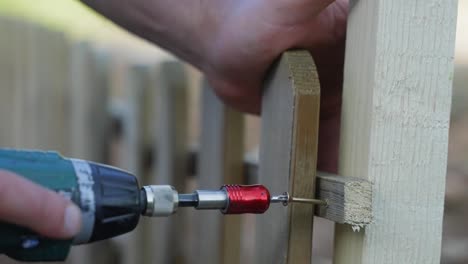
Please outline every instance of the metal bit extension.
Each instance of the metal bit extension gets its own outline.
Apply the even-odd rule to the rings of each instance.
[[[270,202],[273,203],[281,203],[285,206],[286,206],[290,203],[301,203],[319,205],[323,206],[327,206],[327,201],[315,199],[299,198],[290,196],[288,192],[286,192],[281,195],[276,196],[272,196]]]
[[[179,194],[172,186],[166,185],[151,185],[143,187],[144,196],[146,199],[146,206],[143,215],[148,216],[169,216],[176,212],[178,207],[193,207],[198,210],[219,210],[224,214],[241,214],[245,213],[256,214],[261,214],[268,210],[270,203],[282,203],[285,207],[290,203],[300,203],[321,205],[326,206],[327,202],[322,200],[291,197],[286,191],[283,195],[271,196],[267,188],[262,185],[225,185],[217,190],[197,190],[192,193],[184,194]]]

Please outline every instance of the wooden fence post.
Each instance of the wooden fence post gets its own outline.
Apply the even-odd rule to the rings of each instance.
[[[65,135],[68,148],[66,155],[98,162],[106,162],[106,150],[108,146],[109,119],[108,110],[108,94],[107,65],[106,58],[96,54],[89,43],[80,42],[72,45],[69,65],[66,69],[68,70],[68,87],[66,91],[66,125],[62,128],[66,130]],[[70,256],[68,262],[73,263],[90,263],[95,262],[104,263],[115,263],[116,250],[113,246],[111,241],[104,241],[73,248]]]
[[[314,62],[310,54],[305,51],[289,51],[284,53],[270,74],[263,97],[262,108],[262,124],[260,154],[259,181],[270,189],[271,194],[281,194],[287,190],[294,197],[314,198],[317,154],[319,110],[320,104],[320,88]],[[310,205],[300,204],[293,204],[286,207],[279,205],[272,205],[265,214],[257,217],[257,263],[311,263],[312,235],[314,207]]]
[[[15,137],[13,145],[18,148],[24,148],[28,146],[29,139],[25,138],[29,130],[34,128],[27,127],[29,119],[27,109],[25,105],[26,99],[31,93],[27,93],[29,88],[34,85],[31,76],[31,67],[29,66],[32,49],[30,47],[32,40],[31,28],[30,24],[23,21],[11,20],[11,25],[12,29],[10,41],[13,41],[13,47],[10,53],[14,56],[14,61],[12,64],[14,68],[12,77],[14,78],[14,93],[15,95],[13,100],[14,104],[12,110],[14,114],[14,123]]]
[[[3,41],[0,53],[1,59],[1,66],[2,97],[4,101],[1,105],[4,124],[1,134],[9,134],[9,142],[3,142],[2,146],[29,148],[54,149],[60,151],[65,150],[64,115],[64,93],[67,83],[68,43],[63,34],[46,29],[40,26],[11,19],[2,19],[0,27],[4,34],[9,37]]]
[[[157,148],[155,174],[151,184],[166,184],[174,186],[180,192],[184,191],[187,173],[186,165],[187,145],[187,82],[184,67],[182,63],[174,61],[164,62],[157,66],[155,78],[157,91],[156,95],[157,121],[158,119],[156,141]],[[146,221],[151,221],[151,240],[148,242],[152,249],[149,258],[147,259],[148,263],[184,263],[183,256],[183,247],[182,245],[184,228],[183,224],[184,216],[182,209],[178,213],[167,218],[154,218]]]
[[[107,144],[107,136],[110,117],[108,111],[109,102],[108,95],[109,93],[107,76],[108,72],[107,59],[103,54],[98,55],[92,48],[90,44],[82,42],[71,45],[72,49],[69,87],[67,97],[67,102],[69,109],[70,120],[68,137],[71,145],[70,150],[73,156],[79,158],[83,158],[104,163]]]
[[[143,147],[144,123],[145,97],[147,90],[153,89],[148,81],[151,67],[144,65],[133,65],[128,67],[124,78],[123,97],[125,107],[122,114],[123,139],[121,153],[121,166],[136,176],[140,184],[145,180],[145,172],[143,168]],[[144,252],[145,244],[146,230],[142,224],[142,219],[140,219],[140,223],[132,232],[119,237],[114,240],[118,242],[121,251],[120,258],[120,263],[124,264],[139,263],[145,263],[145,257]]]
[[[31,41],[28,42],[30,50],[28,67],[30,67],[32,82],[29,87],[33,89],[21,95],[28,101],[22,104],[27,109],[22,112],[32,117],[24,124],[23,129],[33,133],[26,135],[30,138],[34,138],[35,142],[30,142],[30,147],[59,151],[63,152],[66,148],[66,139],[68,136],[65,132],[66,121],[64,99],[68,78],[67,72],[68,66],[69,47],[64,35],[61,33],[53,31],[38,25],[31,24]],[[18,75],[17,78],[23,78]]]
[[[124,135],[125,141],[122,154],[126,160],[131,160],[131,171],[138,179],[140,186],[148,184],[154,184],[154,172],[147,166],[148,160],[147,152],[148,148],[153,147],[154,139],[154,128],[157,118],[154,111],[155,107],[154,101],[155,95],[154,79],[152,75],[154,74],[154,69],[152,65],[137,65],[130,67],[125,94],[126,93],[127,112],[124,124]],[[144,263],[150,261],[154,251],[154,247],[151,243],[153,235],[152,231],[153,219],[149,219],[141,217],[140,222],[135,230],[127,236],[128,240],[125,245],[126,250],[130,250],[125,262],[127,264],[139,262]]]
[[[351,1],[348,24],[345,65],[339,174],[365,178],[373,182],[373,223],[359,232],[353,232],[350,226],[337,225],[335,240],[335,263],[440,263],[440,256],[449,120],[453,71],[453,61],[457,4],[457,0],[434,1],[371,0]]]
[[[205,81],[203,85],[201,105],[202,109],[202,119],[197,181],[198,188],[209,189],[218,189],[224,184],[242,184],[244,179],[243,174],[243,135],[244,119],[242,114],[223,104]],[[219,211],[197,211],[194,215],[194,239],[192,247],[194,248],[193,257],[193,263],[222,263],[229,264],[240,263],[241,215],[223,216]]]
[[[68,55],[67,42],[62,34],[47,29],[35,24],[12,20],[13,33],[11,31],[9,42],[13,44],[10,51],[14,58],[10,66],[13,70],[11,77],[14,81],[11,87],[12,93],[11,102],[13,106],[8,113],[14,118],[13,125],[15,131],[15,140],[9,143],[17,147],[28,148],[51,149],[63,151],[65,147],[63,124],[64,120],[64,90],[66,86],[66,70]]]
[[[0,146],[5,147],[13,147],[15,142],[15,131],[17,115],[14,105],[15,92],[14,67],[16,58],[14,52],[16,36],[14,33],[13,21],[0,17],[0,36],[14,36],[3,39],[0,43],[0,121],[2,125],[0,129]]]

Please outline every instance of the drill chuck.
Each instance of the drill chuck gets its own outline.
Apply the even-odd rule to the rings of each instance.
[[[145,208],[142,213],[145,216],[155,217],[162,216],[168,216],[174,214],[177,210],[179,202],[179,197],[177,192],[174,187],[167,185],[152,185],[148,186],[144,186],[141,190],[145,193],[144,197],[146,198],[146,204]]]

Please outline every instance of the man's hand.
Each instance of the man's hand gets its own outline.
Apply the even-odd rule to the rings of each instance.
[[[78,207],[69,201],[57,194],[41,187],[19,176],[7,171],[0,171],[0,221],[11,223],[29,228],[47,237],[54,238],[71,238],[79,232],[81,225],[81,213]]]
[[[293,48],[308,49],[316,62],[322,89],[319,153],[318,165],[321,170],[336,171],[338,145],[345,32],[347,13],[347,0],[183,0],[118,0],[112,1],[82,0],[89,5],[126,29],[163,47],[202,70],[206,75],[218,95],[228,104],[246,112],[259,113],[261,104],[261,89],[263,80],[268,69],[274,61],[283,51]]]

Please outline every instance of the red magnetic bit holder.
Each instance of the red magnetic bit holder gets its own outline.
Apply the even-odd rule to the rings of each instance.
[[[222,211],[223,214],[242,214],[246,213],[257,214],[261,214],[265,212],[269,208],[270,202],[270,194],[267,188],[262,185],[225,185],[221,188],[226,191],[229,200],[227,208]]]

